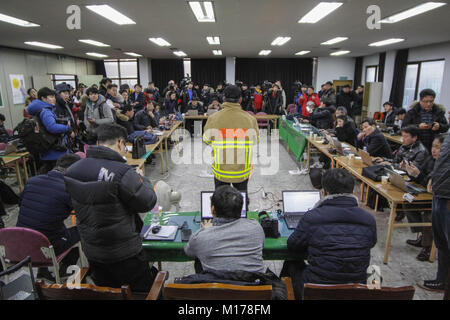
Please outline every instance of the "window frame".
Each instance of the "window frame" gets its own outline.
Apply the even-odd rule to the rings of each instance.
[[[422,67],[422,63],[444,61],[444,66],[445,64],[445,58],[441,58],[439,59],[420,60],[418,61],[408,61],[407,65],[414,65],[414,64],[418,65],[417,73],[416,78],[415,92],[414,97],[414,99],[416,102],[419,94],[419,87],[421,72]],[[405,76],[406,78],[406,73]]]
[[[378,67],[380,66],[376,65],[369,65],[365,67],[365,82],[370,82],[368,81],[367,80],[367,70],[370,68],[375,68],[375,74],[374,81],[372,82],[377,82],[378,76]]]
[[[53,86],[53,88],[56,88],[56,82],[60,82],[75,81],[75,90],[78,86],[78,76],[75,74],[57,74],[51,73],[51,79]],[[55,76],[70,76],[74,78],[59,79],[55,79]]]
[[[131,59],[125,58],[127,59],[107,59],[103,60],[103,63],[108,62],[113,62],[117,63],[118,77],[108,77],[113,81],[118,81],[119,85],[119,88],[122,84],[122,80],[136,80],[136,84],[140,84],[140,76],[139,61],[136,57],[136,59],[130,58]],[[137,77],[122,77],[120,66],[120,62],[136,62],[137,70]]]

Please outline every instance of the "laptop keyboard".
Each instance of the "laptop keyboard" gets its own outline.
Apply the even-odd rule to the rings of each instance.
[[[303,215],[285,215],[285,220],[286,224],[289,229],[295,229],[297,226],[300,220],[302,219]]]

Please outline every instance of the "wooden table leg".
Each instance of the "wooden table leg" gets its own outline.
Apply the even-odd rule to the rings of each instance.
[[[164,141],[162,141],[159,147],[161,149],[159,150],[161,165],[161,174],[164,174],[164,154],[163,145]]]
[[[19,190],[22,192],[24,188],[20,170],[19,161],[20,160],[16,160],[15,162],[16,174],[17,180],[19,184]]]
[[[309,173],[310,167],[310,143],[307,139],[307,170]]]
[[[161,261],[158,261],[157,263],[158,267],[158,271],[161,271],[162,269],[162,265]]]
[[[390,203],[391,207],[391,209],[389,219],[388,229],[387,233],[386,246],[384,260],[384,264],[387,264],[389,255],[391,242],[392,238],[393,226],[395,220],[396,212],[396,207],[397,205],[393,203]]]
[[[367,207],[368,201],[368,197],[370,189],[369,185],[367,185],[365,192],[366,192],[365,197],[365,204]]]
[[[365,184],[362,180],[361,184],[360,188],[361,188],[360,200],[361,202],[363,201],[363,197],[365,185]]]
[[[378,192],[376,195],[375,205],[374,209],[375,207],[375,211],[377,211],[379,198]]]
[[[432,262],[434,262],[436,257],[436,253],[437,249],[434,241],[432,242],[432,246],[431,248],[429,261]]]
[[[27,162],[27,158],[25,157],[23,157],[23,163],[25,178],[25,183],[27,182],[29,178],[28,171]]]
[[[166,168],[166,172],[170,171],[169,170],[168,165],[168,147],[169,143],[168,142],[168,138],[166,138],[165,141],[165,156]]]

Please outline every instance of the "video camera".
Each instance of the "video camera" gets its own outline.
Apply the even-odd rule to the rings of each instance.
[[[267,80],[264,80],[264,81],[261,87],[262,89],[262,91],[267,91],[272,88],[273,84],[273,83]]]
[[[192,81],[192,80],[189,74],[187,74],[187,76],[181,79],[179,84],[179,88],[182,89],[186,88],[188,85],[188,83]],[[172,91],[174,88],[173,89],[171,85],[170,90]]]

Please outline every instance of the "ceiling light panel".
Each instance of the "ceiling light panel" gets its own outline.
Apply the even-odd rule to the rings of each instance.
[[[312,51],[303,50],[305,51],[300,51],[294,54],[297,55],[304,55],[309,53]]]
[[[259,55],[262,55],[266,56],[270,54],[271,52],[271,50],[261,50],[259,53]]]
[[[392,39],[388,39],[381,41],[375,42],[368,45],[370,46],[383,46],[392,44],[404,41],[406,39],[396,38],[390,38]]]
[[[119,25],[125,25],[136,24],[133,20],[108,5],[87,5],[86,8],[107,19]]]
[[[348,39],[348,37],[337,37],[332,39],[331,39],[325,42],[321,43],[321,45],[330,45],[344,41]]]
[[[212,37],[214,36],[210,36],[205,38],[207,39],[207,40],[210,45],[220,45],[220,38],[216,36]]]
[[[277,37],[276,39],[272,41],[271,45],[274,46],[281,46],[288,42],[291,38],[292,37]]]
[[[347,50],[343,50],[341,51],[337,51],[330,54],[330,55],[334,56],[338,56],[343,55],[350,53],[351,52]]]
[[[158,45],[159,46],[171,46],[170,42],[169,44],[165,39],[158,37],[160,38],[149,38],[150,41]]]
[[[79,39],[81,40],[77,40],[80,42],[95,46],[102,47],[110,47],[110,45],[97,41],[89,39]]]
[[[100,58],[105,58],[109,56],[102,54],[93,52],[89,52],[87,53],[86,54],[86,55]]]
[[[23,27],[39,27],[40,25],[24,20],[0,13],[0,21],[16,25]]]
[[[63,49],[63,47],[58,45],[49,44],[41,42],[35,41],[28,41],[23,43],[26,43],[24,44],[35,46],[51,49]]]
[[[446,5],[446,3],[442,2],[428,2],[424,3],[409,9],[393,15],[379,21],[382,23],[395,23],[414,16],[421,14],[426,12],[440,7],[444,5]]]
[[[213,3],[210,1],[198,2],[200,1],[190,1],[189,4],[198,22],[215,22]]]
[[[344,3],[340,2],[321,2],[297,22],[300,23],[315,23],[319,21],[341,6]]]

